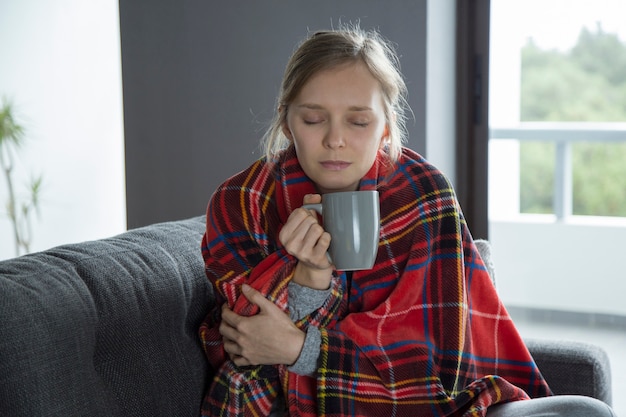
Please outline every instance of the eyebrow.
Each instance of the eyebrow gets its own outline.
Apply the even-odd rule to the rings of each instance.
[[[315,104],[305,103],[295,106],[298,108],[303,108],[315,110],[326,110],[321,105]],[[373,111],[372,107],[366,106],[351,106],[347,109],[350,111]]]

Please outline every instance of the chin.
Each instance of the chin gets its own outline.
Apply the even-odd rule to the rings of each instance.
[[[323,186],[319,186],[318,184],[318,190],[319,188],[321,194],[335,193],[338,192],[356,191],[358,188],[358,182],[356,186],[350,185],[343,185]]]
[[[360,180],[350,181],[346,181],[346,173],[340,173],[334,173],[330,178],[327,175],[321,176],[323,178],[311,178],[315,183],[319,192],[322,194],[328,193],[348,191],[353,191],[357,190],[360,182]]]

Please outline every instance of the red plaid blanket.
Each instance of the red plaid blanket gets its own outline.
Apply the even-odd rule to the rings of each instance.
[[[292,416],[483,416],[488,406],[497,403],[550,395],[550,391],[498,297],[465,223],[453,190],[442,174],[419,155],[406,149],[394,167],[389,167],[383,152],[360,185],[360,189],[376,189],[380,192],[381,212],[381,235],[376,266],[370,271],[355,271],[349,280],[345,273],[335,283],[331,296],[323,306],[297,324],[304,331],[309,325],[321,328],[322,340],[317,377],[313,378],[290,373],[283,365],[237,368],[225,355],[218,330],[221,304],[225,301],[240,314],[253,315],[256,311],[240,293],[241,283],[249,283],[287,312],[287,290],[296,262],[279,244],[278,232],[292,210],[302,205],[304,194],[315,193],[314,185],[301,170],[293,149],[288,149],[275,162],[267,163],[261,160],[224,183],[211,198],[207,213],[207,227],[202,246],[207,275],[216,289],[217,304],[200,328],[200,335],[215,376],[203,403],[203,416],[266,416],[281,391]]]

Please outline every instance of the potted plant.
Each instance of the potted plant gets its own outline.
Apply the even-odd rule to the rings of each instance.
[[[17,154],[24,144],[24,127],[16,121],[12,103],[4,97],[0,109],[0,166],[7,185],[8,195],[6,206],[7,215],[12,225],[16,257],[29,252],[32,238],[32,219],[33,213],[38,211],[40,193],[42,181],[42,177],[33,178],[28,186],[28,197],[23,201],[18,198],[15,190],[13,174],[14,166]]]

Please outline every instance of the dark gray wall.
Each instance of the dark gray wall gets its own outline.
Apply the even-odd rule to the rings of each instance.
[[[409,121],[410,147],[420,152],[425,152],[426,28],[427,0],[344,0],[292,1],[120,0],[120,13],[123,83],[128,227],[132,228],[159,221],[172,220],[203,214],[212,191],[227,177],[243,169],[259,156],[259,141],[273,114],[276,96],[286,61],[296,45],[310,31],[329,28],[341,22],[359,22],[363,28],[374,27],[398,45],[403,71],[410,90],[409,100],[416,118]]]

